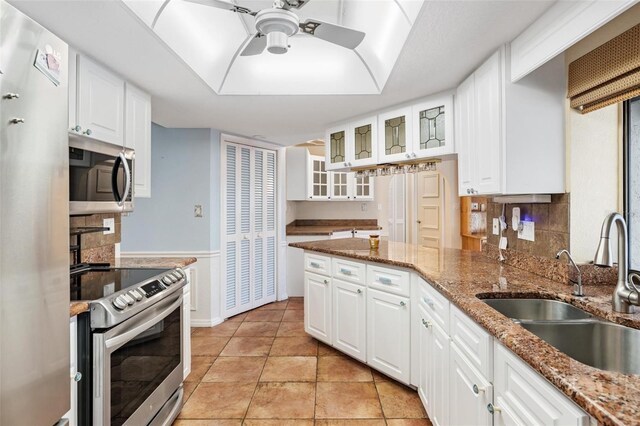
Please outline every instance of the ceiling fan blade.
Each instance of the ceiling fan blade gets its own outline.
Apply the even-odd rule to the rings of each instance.
[[[316,20],[308,20],[305,22],[299,24],[300,28],[303,33],[311,35],[324,40],[344,47],[350,49],[355,49],[362,41],[366,34],[363,32],[345,27]]]
[[[240,55],[241,56],[252,56],[261,54],[265,50],[267,42],[266,36],[258,32],[245,46]]]
[[[249,9],[235,4],[229,1],[221,0],[183,0],[189,2],[203,5],[222,9],[234,12],[248,14],[255,16],[258,12],[254,12]]]

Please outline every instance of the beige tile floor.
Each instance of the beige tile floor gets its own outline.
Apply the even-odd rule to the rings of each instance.
[[[192,372],[185,382],[185,404],[174,426],[348,426],[432,426],[415,391],[398,383],[308,336],[303,329],[303,298],[292,298],[287,301],[272,303],[232,318],[220,325],[210,328],[193,328],[192,333]]]

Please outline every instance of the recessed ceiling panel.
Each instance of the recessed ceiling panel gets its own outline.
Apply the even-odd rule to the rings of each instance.
[[[362,42],[354,51],[306,34],[298,34],[289,38],[290,51],[280,55],[272,54],[267,51],[255,56],[241,56],[240,52],[249,37],[256,33],[254,17],[183,0],[170,0],[157,18],[153,30],[176,53],[219,95],[308,95],[379,94],[387,81],[424,0],[311,0],[300,9],[290,9],[303,23],[309,19],[345,26],[366,33]],[[148,26],[156,5],[141,6],[134,0],[123,0]],[[235,4],[256,12],[274,7],[272,0],[236,0]]]
[[[158,13],[162,6],[165,2],[165,0],[155,0],[135,1],[127,0],[125,2],[129,8],[135,12],[143,21],[146,24],[151,27]]]

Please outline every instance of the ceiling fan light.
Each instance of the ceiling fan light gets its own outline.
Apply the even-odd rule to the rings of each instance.
[[[267,49],[270,53],[277,54],[283,54],[287,52],[289,47],[288,44],[288,36],[284,32],[274,31],[267,34]]]

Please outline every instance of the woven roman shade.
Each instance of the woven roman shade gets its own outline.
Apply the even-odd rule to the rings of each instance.
[[[579,110],[584,114],[631,98],[640,95],[640,24],[595,49],[569,64],[568,89],[568,95],[571,107]]]

